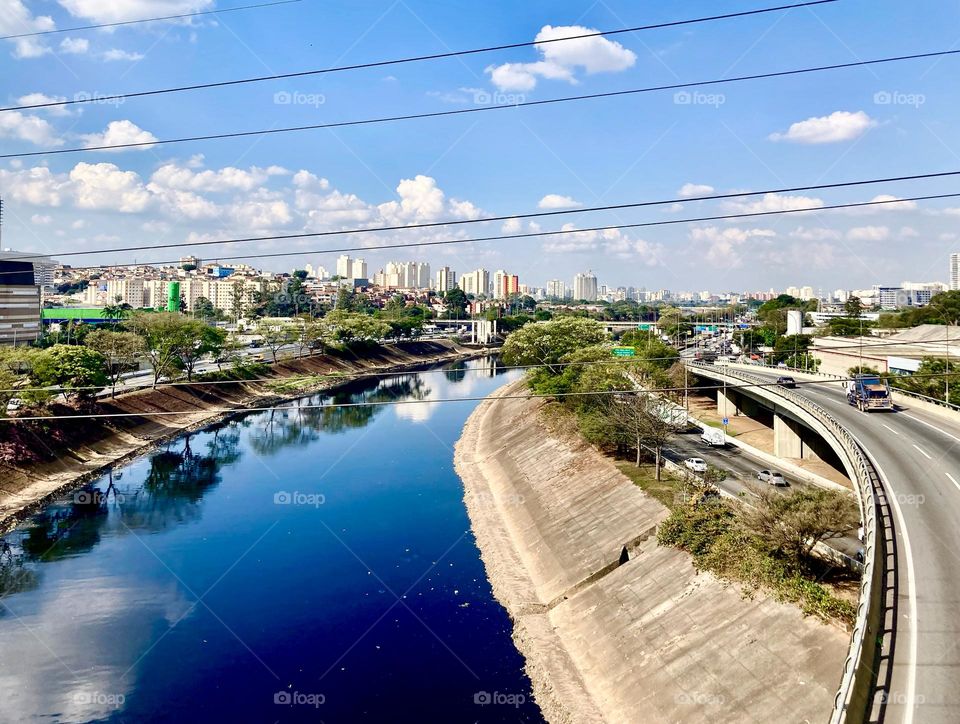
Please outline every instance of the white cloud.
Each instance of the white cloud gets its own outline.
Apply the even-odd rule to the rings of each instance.
[[[100,54],[101,58],[106,61],[126,61],[135,62],[143,59],[145,56],[141,53],[125,51],[121,49],[110,49]]]
[[[814,209],[824,206],[822,199],[797,195],[784,195],[773,193],[767,193],[760,200],[732,201],[726,203],[727,208],[740,213],[758,213],[782,211],[790,211],[808,209]]]
[[[516,218],[506,219],[501,228],[502,233],[507,234],[515,234],[520,232],[522,228],[522,224],[520,220]]]
[[[181,166],[174,162],[167,162],[151,175],[151,183],[160,188],[165,188],[189,191],[225,192],[230,191],[251,191],[263,185],[270,177],[288,174],[287,170],[277,166],[262,168],[253,166],[245,170],[229,166],[218,170],[205,170],[196,172],[187,166]]]
[[[908,226],[903,226],[899,231],[900,238],[918,238],[921,233],[912,227]]]
[[[865,226],[861,227],[856,227],[849,230],[846,235],[848,240],[855,241],[861,241],[874,242],[883,241],[889,238],[890,232],[886,226]]]
[[[0,168],[0,188],[4,188],[5,200],[12,200],[36,206],[55,207],[60,207],[67,184],[66,176],[54,175],[47,167],[39,166],[31,168],[8,171]]]
[[[722,229],[715,227],[695,227],[690,232],[690,238],[694,241],[706,244],[705,259],[714,266],[725,268],[736,268],[742,266],[743,262],[742,248],[750,239],[769,239],[777,236],[773,230],[760,228],[744,229],[737,227],[730,227]]]
[[[677,192],[680,197],[686,198],[713,194],[715,190],[712,186],[704,184],[685,183]]]
[[[89,48],[89,39],[68,37],[62,40],[60,44],[60,52],[67,54],[84,54],[88,52]]]
[[[527,63],[507,63],[497,66],[489,66],[486,70],[495,86],[502,91],[528,91],[534,89],[539,78],[577,83],[575,71],[581,69],[588,74],[603,72],[618,72],[633,66],[636,61],[636,54],[616,42],[597,36],[559,42],[543,42],[597,32],[596,30],[578,26],[547,26],[540,30],[535,39],[541,60]]]
[[[72,183],[75,201],[77,208],[96,210],[112,210],[124,213],[136,213],[144,211],[149,205],[152,199],[150,192],[144,187],[138,174],[132,171],[122,171],[116,165],[109,163],[89,164],[81,161],[70,171],[69,178]]]
[[[561,231],[566,233],[548,237],[542,246],[543,251],[549,253],[573,253],[591,251],[598,248],[600,240],[600,232],[592,231],[577,231],[575,225],[570,222],[561,226]]]
[[[17,100],[17,104],[22,106],[40,104],[61,102],[68,99],[63,96],[49,96],[39,92],[35,92],[20,96]],[[43,108],[31,109],[35,112],[45,112],[53,116],[67,116],[72,114],[68,107],[60,106],[52,106],[47,108]]]
[[[378,206],[381,215],[392,223],[398,223],[420,221],[434,221],[440,219],[444,210],[444,192],[438,187],[434,178],[418,174],[414,179],[404,179],[399,182],[396,191],[402,200],[383,203]]]
[[[4,0],[2,10],[0,14],[0,35],[11,35],[34,31],[43,31],[55,29],[55,24],[52,18],[48,16],[33,16],[31,12],[21,0]],[[52,51],[41,41],[35,38],[19,38],[12,41],[14,46],[13,57],[20,59],[26,59],[40,57]]]
[[[838,231],[834,229],[824,228],[809,228],[801,226],[789,233],[789,237],[807,241],[818,241],[837,240],[842,238],[842,234]]]
[[[28,115],[15,110],[0,114],[0,137],[11,138],[30,142],[36,145],[47,146],[59,146],[63,144],[63,140],[58,137],[55,129],[49,122],[34,115]]]
[[[581,206],[581,203],[575,200],[571,197],[557,194],[546,194],[538,203],[539,209],[552,209],[575,208]]]
[[[956,216],[960,216],[960,207],[953,208],[947,208],[943,209],[943,213],[947,215]]]
[[[135,143],[151,143],[159,140],[151,133],[144,130],[129,120],[111,121],[103,133],[82,134],[86,148],[109,145],[119,145]],[[152,145],[136,147],[143,151],[152,147]],[[125,149],[114,149],[119,152]]]
[[[883,203],[875,207],[865,207],[881,211],[890,210],[900,210],[905,211],[918,209],[916,201],[898,201],[899,197],[887,194],[880,194],[871,199],[872,202],[892,202],[890,203]]]
[[[52,221],[52,217],[49,215],[33,214],[30,218],[31,223],[38,225],[49,225]]]
[[[71,15],[98,23],[106,23],[141,19],[162,15],[176,15],[207,9],[214,5],[213,0],[164,0],[160,3],[156,0],[112,0],[108,3],[101,0],[57,0]]]
[[[80,219],[72,222],[70,228],[74,230],[80,230],[88,226],[85,220]]]
[[[663,263],[664,250],[661,244],[651,242],[641,239],[631,239],[627,237],[618,229],[610,229],[603,232],[605,252],[618,258],[631,260],[646,266],[657,266]]]
[[[777,132],[770,135],[769,139],[773,141],[785,141],[806,144],[825,144],[852,140],[860,136],[871,128],[877,125],[876,121],[872,119],[863,111],[853,113],[845,111],[837,111],[827,116],[815,117],[792,124],[785,134]]]

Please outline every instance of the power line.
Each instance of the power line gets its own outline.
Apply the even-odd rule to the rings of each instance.
[[[0,40],[6,40],[88,30],[102,28],[106,28],[153,22],[178,19],[215,14],[219,14],[243,10],[269,7],[301,2],[301,0],[278,0],[271,2],[204,11],[141,19],[79,26],[69,28],[55,29],[0,36]],[[25,106],[28,108],[41,106]],[[48,105],[62,105],[60,104],[44,104]],[[1,110],[13,110],[11,109],[0,109]]]
[[[454,51],[317,69],[173,87],[144,91],[108,95],[95,98],[80,98],[0,108],[0,112],[45,108],[96,102],[122,101],[134,98],[287,79],[426,61],[538,46],[564,41],[601,37],[743,17],[832,3],[838,0],[812,0],[812,1],[697,18],[659,23],[605,31],[600,31],[543,40],[512,43],[458,51]],[[287,0],[294,3],[300,0]],[[5,36],[11,38],[24,36]]]
[[[822,184],[788,187],[755,191],[636,202],[581,208],[492,216],[473,219],[455,219],[406,225],[353,228],[325,231],[150,245],[140,245],[58,253],[59,258],[87,255],[174,248],[196,247],[275,240],[285,240],[395,231],[402,231],[503,221],[527,219],[652,207],[692,202],[739,199],[770,194],[780,194],[854,187],[959,176],[960,170]],[[713,216],[682,220],[665,220],[638,224],[596,227],[596,230],[688,223],[705,220],[714,220],[817,211],[835,207],[811,207],[806,209],[792,209]],[[836,208],[900,203],[911,200],[927,200],[952,197],[956,194],[943,194],[902,199],[878,200],[846,205],[836,205]],[[488,236],[484,240],[519,238],[538,235],[532,234]],[[17,257],[21,260],[44,260],[50,255],[41,255]],[[584,232],[590,229],[572,231],[544,232],[539,235]],[[405,246],[427,246],[438,242],[417,242]],[[398,246],[360,247],[360,249],[393,248]],[[461,243],[473,240],[451,240],[445,243]],[[301,253],[324,253],[320,252],[296,252]]]
[[[0,418],[0,422],[100,419],[139,417],[157,417],[180,416],[199,413],[210,415],[223,415],[286,410],[329,409],[460,402],[496,401],[502,399],[532,399],[601,396],[631,394],[637,395],[659,393],[688,391],[691,387],[659,387],[640,390],[616,390],[584,391],[561,393],[498,396],[497,398],[477,397],[369,401],[339,403],[297,405],[295,399],[283,405],[272,405],[257,407],[222,408],[170,411],[154,411],[127,413],[86,413],[78,415],[44,415],[9,418]],[[750,388],[781,387],[777,382],[702,385],[696,390],[745,389]],[[803,381],[806,385],[837,383],[843,378],[820,381]]]
[[[247,259],[287,257],[360,251],[374,252],[385,249],[409,248],[530,238],[627,229],[733,219],[843,209],[886,204],[952,198],[960,197],[960,193],[952,193],[896,199],[824,206],[811,209],[788,209],[772,211],[722,215],[605,226],[566,231],[545,231],[464,239],[449,239],[420,242],[411,242],[379,245],[375,246],[357,246],[293,252],[278,252],[220,257],[221,260],[232,261]],[[70,267],[74,270],[87,270],[108,268],[112,266],[124,266],[115,264],[83,267]],[[149,263],[158,265],[178,263],[179,259]],[[0,272],[1,275],[16,272]]]
[[[6,154],[0,154],[0,159],[20,158],[168,145],[200,141],[218,140],[316,130],[361,126],[421,119],[455,116],[514,108],[533,107],[580,101],[619,97],[655,92],[721,85],[739,82],[816,73],[826,71],[929,58],[936,58],[960,54],[960,49],[906,55],[820,66],[700,81],[678,83],[640,88],[512,103],[494,104],[471,108],[398,115],[287,127],[229,132],[117,144],[111,144]]]

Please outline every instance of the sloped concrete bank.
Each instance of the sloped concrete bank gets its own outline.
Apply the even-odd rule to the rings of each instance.
[[[469,418],[456,448],[455,464],[464,482],[466,507],[494,593],[514,621],[514,639],[525,660],[536,698],[549,722],[714,722],[827,721],[849,641],[846,633],[765,596],[745,597],[740,589],[694,569],[686,552],[657,546],[654,531],[669,511],[626,479],[610,461],[579,439],[561,438],[547,430],[537,416],[543,400],[500,399],[523,391],[523,381],[505,387],[482,403]],[[629,561],[619,565],[622,548],[629,550]]]
[[[85,419],[14,425],[0,430],[0,444],[10,445],[12,437],[23,453],[0,465],[0,532],[5,532],[49,500],[102,474],[107,468],[133,459],[183,433],[198,430],[241,413],[221,414],[210,410],[264,407],[318,392],[332,390],[362,378],[364,374],[407,371],[438,363],[487,355],[490,351],[465,348],[445,340],[425,342],[410,342],[364,350],[361,355],[343,352],[283,360],[271,366],[263,382],[244,382],[144,389],[100,400],[92,412],[131,413],[131,417],[95,420]],[[341,379],[334,377],[306,389],[279,395],[270,384],[305,375],[350,375]],[[181,412],[177,415],[139,416],[151,412]]]

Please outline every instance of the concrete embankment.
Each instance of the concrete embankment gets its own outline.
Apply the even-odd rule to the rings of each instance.
[[[367,349],[359,353],[340,352],[283,360],[271,366],[263,377],[265,381],[169,386],[140,390],[100,400],[90,412],[130,414],[129,418],[64,420],[36,423],[1,423],[0,434],[0,531],[15,526],[18,520],[53,497],[102,473],[106,468],[137,457],[153,447],[184,432],[199,429],[227,416],[214,410],[260,407],[299,397],[306,393],[333,389],[366,374],[408,370],[429,364],[479,356],[488,352],[463,347],[445,340],[425,342],[411,342]],[[319,381],[307,390],[277,391],[277,384],[289,379],[317,375],[344,375],[343,380],[333,376]],[[143,413],[165,413],[180,412],[152,417]],[[68,415],[71,410],[56,410]]]
[[[656,546],[655,529],[669,512],[625,478],[610,461],[579,439],[550,433],[538,416],[543,400],[504,399],[505,395],[522,393],[523,381],[500,390],[473,412],[456,447],[455,465],[464,482],[466,505],[493,591],[513,619],[515,643],[525,658],[536,698],[549,722],[715,722],[827,721],[847,648],[848,634],[763,595],[744,596],[741,589],[695,570],[686,552]],[[619,564],[622,547],[629,550],[629,561]]]

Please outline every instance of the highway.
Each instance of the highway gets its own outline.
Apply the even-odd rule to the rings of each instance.
[[[816,402],[846,426],[872,458],[885,483],[895,519],[897,534],[897,623],[892,676],[885,698],[884,722],[950,723],[960,720],[960,424],[944,416],[907,408],[893,412],[862,413],[847,403],[842,383],[834,381],[800,385],[796,391]],[[775,381],[778,372],[757,368],[749,373]]]

